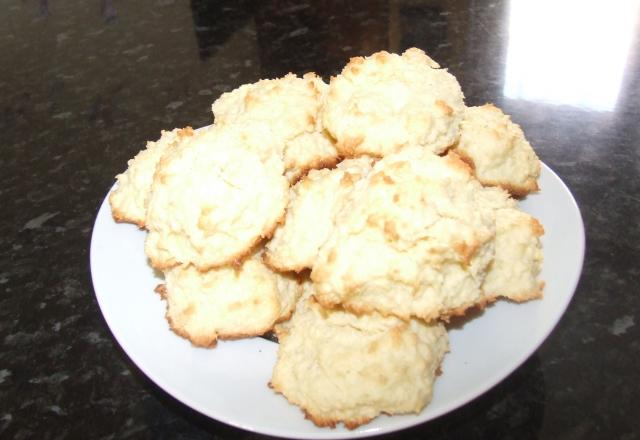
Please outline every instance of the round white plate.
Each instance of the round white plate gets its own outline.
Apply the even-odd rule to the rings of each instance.
[[[529,357],[552,331],[569,304],[581,273],[585,246],[584,227],[578,207],[568,188],[551,169],[543,164],[540,193],[527,197],[521,204],[522,208],[540,220],[546,232],[542,239],[545,256],[541,277],[546,283],[543,299],[519,305],[500,300],[481,315],[450,331],[451,352],[447,355],[442,367],[443,373],[436,381],[433,400],[419,415],[382,416],[356,430],[318,428],[304,418],[303,413],[267,387],[276,357],[277,344],[260,338],[222,342],[214,349],[195,348],[190,343],[171,332],[164,318],[165,304],[153,290],[160,280],[147,263],[143,248],[145,233],[132,225],[114,223],[106,197],[95,220],[90,252],[92,277],[97,300],[107,323],[120,345],[137,366],[158,385],[181,402],[210,417],[243,429],[276,436],[305,439],[353,438],[386,433],[428,421],[469,402],[501,381]]]

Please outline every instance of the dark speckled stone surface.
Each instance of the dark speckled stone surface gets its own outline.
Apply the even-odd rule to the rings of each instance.
[[[0,190],[2,264],[0,268],[0,438],[13,439],[93,438],[98,439],[155,438],[224,439],[261,437],[216,422],[185,407],[148,380],[120,349],[103,320],[94,295],[89,270],[89,241],[96,212],[114,177],[148,139],[155,139],[163,128],[209,125],[211,103],[220,93],[260,78],[313,70],[326,77],[337,73],[348,58],[384,49],[397,52],[414,45],[423,48],[458,77],[470,106],[492,100],[521,124],[540,157],[564,179],[580,204],[587,231],[587,248],[583,276],[567,313],[542,347],[506,380],[476,400],[443,417],[387,438],[590,439],[640,439],[638,403],[640,396],[640,269],[637,252],[640,247],[640,24],[638,2],[508,2],[395,0],[347,2],[149,1],[91,1],[25,0],[3,4],[0,13]]]

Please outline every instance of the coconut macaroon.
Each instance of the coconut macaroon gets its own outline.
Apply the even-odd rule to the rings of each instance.
[[[531,215],[514,208],[504,208],[498,210],[496,214],[496,225],[495,254],[481,289],[490,297],[505,297],[518,302],[534,299],[541,297],[544,283],[537,278],[542,270],[543,255],[540,237],[545,233],[542,225]]]
[[[156,141],[148,141],[145,149],[140,151],[134,158],[129,160],[127,170],[123,173],[116,176],[118,186],[108,195],[114,221],[134,223],[142,228],[145,224],[147,199],[150,191],[156,166],[167,149],[193,135],[192,127],[187,127],[183,129],[175,129],[171,131],[161,131],[161,137]]]
[[[270,386],[304,411],[307,417],[319,426],[333,426],[341,422],[351,430],[382,414],[418,413],[431,401],[433,390],[433,384],[444,356],[448,350],[448,338],[445,328],[440,324],[428,325],[419,320],[404,321],[394,317],[384,317],[376,313],[358,316],[340,309],[325,309],[311,297],[298,306],[291,320],[276,330],[279,342],[278,355]]]
[[[525,137],[522,129],[498,108],[490,103],[482,106],[467,108],[461,124],[461,131],[460,138],[455,150],[461,157],[471,165],[477,178],[482,184],[502,187],[518,198],[538,190],[538,180],[540,173],[540,162],[533,149]]]
[[[352,58],[339,75],[331,79],[322,116],[324,126],[337,141],[337,149],[342,156],[351,157],[365,154],[381,157],[399,150],[408,145],[418,145],[436,153],[441,153],[458,140],[460,123],[464,110],[464,97],[457,80],[419,49],[411,47],[401,55],[379,52],[365,58]]]
[[[308,172],[313,169],[319,169],[333,167],[339,160],[338,154],[333,141],[325,132],[316,131],[311,133],[304,133],[296,137],[287,143],[283,158],[285,163],[285,175],[292,184],[296,182]]]
[[[336,217],[345,204],[356,183],[371,170],[373,159],[363,157],[356,159],[349,159],[342,162],[334,169],[311,170],[308,175],[290,189],[290,199],[284,222],[276,230],[273,237],[266,245],[265,260],[270,266],[280,271],[301,271],[312,267],[320,247],[326,240],[333,229]]]
[[[278,222],[283,218],[288,198],[289,185],[283,174],[283,164],[281,159],[273,156],[267,158],[252,149],[246,140],[242,127],[230,124],[195,133],[190,139],[167,152],[158,164],[147,209],[146,226],[149,232],[145,244],[145,251],[152,265],[158,269],[166,269],[179,264],[192,264],[201,271],[238,261],[251,252],[252,247],[263,238],[270,237]]]
[[[274,324],[280,320],[289,318],[297,300],[302,292],[302,286],[296,279],[273,272],[262,263],[260,255],[256,253],[239,267],[228,266],[203,272],[199,271],[192,266],[177,266],[165,271],[165,284],[156,289],[166,301],[167,306],[166,317],[172,330],[177,334],[190,340],[195,346],[213,347],[217,340],[261,335],[272,329]]]
[[[495,210],[484,205],[481,194],[485,189],[474,179],[468,166],[453,153],[440,157],[421,147],[413,147],[388,156],[377,163],[359,188],[351,193],[351,202],[342,210],[328,239],[321,247],[310,276],[316,284],[318,302],[328,307],[339,305],[355,313],[381,312],[406,319],[414,317],[430,320],[461,313],[469,307],[485,303],[487,299],[480,288],[494,254]]]
[[[310,169],[334,165],[338,160],[337,152],[332,140],[324,134],[319,117],[319,112],[328,86],[315,73],[307,73],[301,78],[291,73],[281,78],[261,80],[255,83],[244,85],[230,92],[222,94],[212,105],[216,124],[238,123],[247,126],[263,125],[268,127],[275,149],[272,153],[283,157],[288,178],[294,181]]]

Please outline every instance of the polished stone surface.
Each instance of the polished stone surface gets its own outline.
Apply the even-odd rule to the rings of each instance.
[[[387,438],[640,439],[638,403],[640,396],[640,269],[637,256],[640,238],[640,18],[638,1],[549,2],[406,0],[342,2],[281,2],[151,0],[146,2],[25,0],[3,4],[0,14],[0,188],[2,262],[0,269],[0,437],[13,439],[260,438],[209,419],[180,404],[145,377],[120,349],[100,314],[89,275],[89,241],[95,214],[114,177],[148,139],[156,139],[161,129],[187,125],[200,126],[211,123],[210,104],[220,93],[260,78],[313,70],[326,77],[337,72],[349,57],[384,49],[397,52],[411,46],[420,46],[458,77],[470,105],[493,101],[520,123],[541,158],[563,178],[580,204],[587,231],[587,247],[583,276],[567,313],[542,347],[505,381],[468,405],[429,423],[392,435]]]

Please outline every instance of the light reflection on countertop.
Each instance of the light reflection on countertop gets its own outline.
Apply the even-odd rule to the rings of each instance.
[[[611,111],[615,108],[620,91],[632,39],[638,26],[637,19],[640,1],[636,0],[610,2],[605,8],[601,2],[574,0],[559,2],[551,0],[528,2],[515,0],[510,3],[508,11],[508,45],[505,69],[504,95],[508,98],[556,104],[562,104],[599,111]]]

